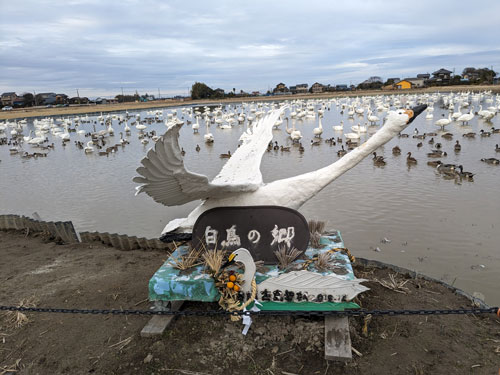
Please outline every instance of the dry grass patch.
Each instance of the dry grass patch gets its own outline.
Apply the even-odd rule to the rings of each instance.
[[[30,320],[26,314],[21,311],[6,311],[2,314],[3,318],[5,324],[7,328],[15,329],[20,328],[24,326],[30,322]],[[36,307],[38,300],[33,295],[32,297],[26,298],[21,300],[16,307]]]
[[[397,280],[396,275],[397,274],[389,274],[389,280],[383,280],[385,279],[380,280],[376,279],[374,280],[384,287],[399,293],[408,294],[410,293],[410,290],[406,287],[404,286],[410,281],[409,279],[405,280]]]

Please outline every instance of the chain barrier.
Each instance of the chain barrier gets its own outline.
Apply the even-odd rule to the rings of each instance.
[[[324,316],[359,316],[361,317],[369,315],[376,316],[394,316],[403,315],[407,316],[418,315],[454,315],[477,314],[496,314],[500,317],[500,307],[464,309],[406,310],[366,310],[362,309],[358,310],[330,311],[270,311],[266,310],[256,311],[234,311],[230,312],[222,310],[208,310],[204,311],[200,310],[165,311],[143,310],[94,309],[43,308],[16,306],[6,306],[0,305],[0,311],[38,312],[43,313],[87,314],[98,315],[163,315],[186,316],[203,316],[226,315],[283,316],[315,316],[319,317]]]

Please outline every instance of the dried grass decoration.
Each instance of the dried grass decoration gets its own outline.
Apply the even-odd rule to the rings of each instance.
[[[190,246],[187,251],[177,257],[170,256],[170,262],[174,268],[181,270],[186,270],[196,266],[202,264],[201,257],[203,250],[202,248],[194,248]],[[174,241],[175,251],[181,252],[177,246]]]
[[[251,288],[251,292],[250,296],[244,296],[240,295],[240,291],[244,283],[243,274],[236,272],[232,270],[228,271],[224,270],[220,272],[221,265],[223,264],[222,260],[224,259],[225,252],[224,250],[209,250],[204,254],[205,264],[207,268],[210,268],[210,271],[215,280],[215,284],[219,291],[221,296],[218,302],[223,309],[230,312],[234,312],[243,310],[255,300],[257,289],[256,281],[252,279]],[[230,317],[232,321],[237,321],[242,318],[238,315],[231,315]],[[218,254],[209,254],[209,253],[218,251]],[[219,271],[214,272],[215,268]],[[209,263],[215,263],[210,266]]]
[[[224,271],[216,276],[216,286],[220,292],[221,296],[219,300],[219,305],[224,309],[228,311],[234,311],[239,310],[241,303],[239,296],[239,292],[244,282],[243,279],[243,275],[232,271]]]
[[[317,258],[315,261],[315,266],[318,270],[323,271],[329,270],[331,268],[332,254],[328,252],[324,252],[319,254],[318,254]]]
[[[321,242],[320,244],[321,237],[324,232],[325,227],[326,223],[322,221],[310,220],[308,223],[310,235],[310,243],[311,247],[315,248],[319,248],[322,247]]]
[[[286,270],[291,264],[294,261],[302,254],[302,252],[295,248],[288,249],[288,247],[286,246],[281,246],[275,251],[274,252],[275,255],[278,260],[278,265],[279,269],[284,270]]]
[[[226,251],[222,249],[218,249],[210,250],[206,248],[206,247],[202,242],[202,257],[207,273],[211,275],[212,277],[216,277],[219,273],[224,262],[225,254],[226,256]]]

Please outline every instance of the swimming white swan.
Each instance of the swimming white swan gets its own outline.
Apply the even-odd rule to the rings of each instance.
[[[293,122],[292,125],[292,131],[290,135],[291,138],[293,142],[298,142],[302,139],[302,135],[300,131],[295,129],[295,122]]]
[[[351,126],[351,128],[354,132],[365,133],[367,132],[367,128],[365,123],[365,126],[361,126],[358,122],[358,125]]]
[[[471,107],[470,110],[470,112],[462,115],[455,120],[458,122],[462,122],[462,125],[464,125],[470,121],[474,118],[473,107]]]
[[[109,135],[113,136],[114,134],[114,130],[111,125],[111,124],[110,122],[107,128],[107,131]]]
[[[378,120],[379,122],[379,118],[377,116],[373,115],[371,109],[368,114],[367,118],[371,125],[375,125]]]
[[[24,142],[28,142],[32,139],[31,137],[32,131],[31,129],[28,136],[24,136],[23,138]]]
[[[289,121],[288,117],[285,118],[286,121],[285,130],[287,133],[287,134],[291,135],[294,130],[294,128],[290,128],[288,127]]]
[[[332,164],[318,170],[264,184],[260,170],[261,159],[273,137],[272,127],[284,109],[272,111],[241,136],[242,143],[214,179],[210,182],[206,176],[190,172],[185,169],[178,140],[180,125],[170,127],[142,161],[143,165],[136,170],[142,177],[135,177],[133,181],[142,184],[136,188],[138,194],[144,191],[156,201],[167,206],[181,205],[196,200],[202,200],[201,204],[190,213],[187,218],[175,219],[168,223],[163,232],[190,232],[196,220],[201,213],[214,207],[229,206],[276,205],[297,209],[337,178],[355,166],[379,147],[401,132],[419,114],[425,109],[425,104],[410,110],[389,111],[385,125],[363,144]]]
[[[321,138],[321,136],[323,132],[322,121],[321,123],[322,116],[319,116],[319,123],[318,127],[313,129],[313,133],[315,137],[317,137]]]
[[[360,139],[360,133],[359,127],[356,132],[357,133],[347,133],[343,135],[347,138],[346,139],[356,140]]]
[[[192,125],[193,133],[198,133],[199,131],[199,126],[200,128],[199,122],[199,118],[200,117],[196,116],[196,123],[195,123]]]
[[[281,118],[281,115],[276,121],[273,126],[276,130],[277,129],[282,125],[283,121]]]
[[[207,121],[206,126],[206,134],[204,135],[204,139],[206,143],[212,143],[214,142],[214,138],[213,134],[209,132],[209,126]],[[168,133],[168,130],[167,131]]]
[[[270,277],[258,284],[257,287],[256,299],[258,300],[260,295],[259,290],[262,291],[266,289],[270,291],[279,290],[287,290],[296,293],[306,291],[310,297],[322,294],[333,296],[333,301],[338,302],[345,300],[350,301],[360,293],[370,289],[359,283],[367,280],[363,279],[344,280],[333,274],[324,275],[320,273],[313,272],[305,270],[283,273],[276,277]],[[235,262],[243,263],[244,267],[243,281],[241,289],[244,295],[251,291],[252,286],[256,271],[256,266],[252,256],[247,249],[241,248],[229,254],[228,265]]]
[[[443,118],[435,122],[435,125],[440,126],[443,131],[445,126],[450,124],[452,120],[451,114],[450,112],[448,118]]]
[[[45,142],[46,137],[40,132],[36,131],[35,132],[36,137],[32,138],[28,141],[28,144],[35,145],[39,145]]]
[[[333,126],[333,130],[336,131],[343,131],[343,121],[341,121],[340,125],[337,125]]]
[[[70,135],[68,131],[68,126],[66,123],[64,126],[65,130],[64,132],[56,133],[58,134],[56,135],[64,141],[69,141],[70,139]]]
[[[460,116],[462,116],[461,110],[461,106],[459,104],[457,111],[458,112],[454,112],[451,117],[452,117],[453,120],[457,120]]]
[[[91,141],[87,142],[87,146],[84,148],[84,152],[87,153],[92,153],[94,152],[94,148],[92,147],[93,143],[94,142]]]

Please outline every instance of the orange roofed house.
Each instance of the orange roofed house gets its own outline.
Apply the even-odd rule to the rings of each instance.
[[[413,87],[413,83],[407,80],[403,80],[394,84],[397,89],[410,89]]]

